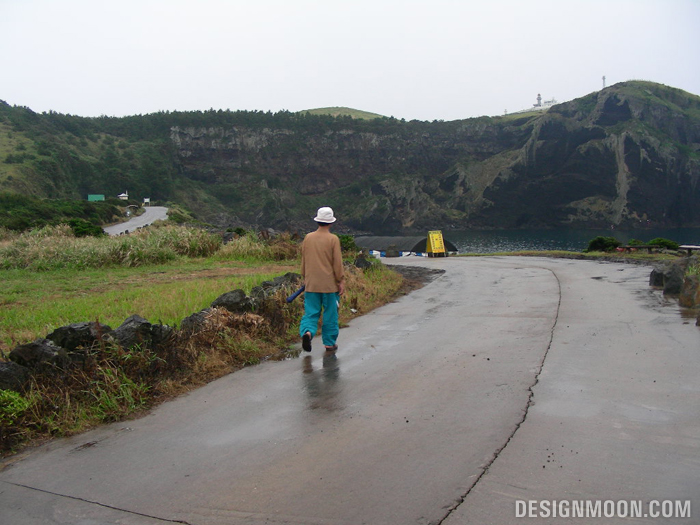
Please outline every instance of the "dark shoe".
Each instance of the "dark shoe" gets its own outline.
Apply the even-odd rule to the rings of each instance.
[[[312,348],[311,344],[311,340],[312,338],[310,332],[306,332],[302,337],[302,347],[304,351],[311,352]]]
[[[338,350],[338,346],[336,343],[335,345],[328,347],[330,346],[326,346],[325,348],[326,352],[334,352]]]

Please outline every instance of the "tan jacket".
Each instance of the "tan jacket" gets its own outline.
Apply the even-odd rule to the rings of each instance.
[[[306,235],[302,244],[302,251],[301,274],[304,280],[307,292],[330,293],[339,292],[338,284],[344,280],[344,274],[340,242],[339,238],[330,232],[329,228],[323,227]]]

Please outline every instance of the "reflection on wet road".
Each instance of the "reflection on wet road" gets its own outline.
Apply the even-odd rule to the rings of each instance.
[[[302,360],[303,373],[302,376],[304,384],[303,389],[308,397],[308,405],[311,410],[315,410],[320,409],[328,411],[335,411],[344,409],[342,401],[342,382],[340,378],[340,360],[335,352],[325,352],[322,359],[322,367],[319,369],[314,369],[312,355],[306,355]]]

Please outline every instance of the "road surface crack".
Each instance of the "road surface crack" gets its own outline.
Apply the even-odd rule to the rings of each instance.
[[[444,517],[435,523],[435,525],[440,525],[444,523],[459,506],[461,506],[469,495],[479,483],[489,470],[493,464],[510,443],[521,426],[526,420],[529,412],[529,408],[533,405],[534,387],[539,383],[539,378],[552,345],[556,326],[558,322],[561,304],[562,294],[561,282],[555,272],[549,268],[542,268],[551,272],[557,282],[558,290],[558,301],[555,315],[553,323],[550,329],[550,335],[549,340],[533,382],[528,388],[528,397],[525,409],[521,418],[503,445],[495,451],[493,457],[489,460],[468,490],[448,509]]]
[[[168,523],[176,523],[186,525],[193,525],[187,521],[164,518],[126,509],[121,508],[98,502],[79,497],[62,494],[22,484],[9,482],[3,482],[11,485],[47,494],[58,497],[65,498],[90,504],[116,511],[144,517]]]

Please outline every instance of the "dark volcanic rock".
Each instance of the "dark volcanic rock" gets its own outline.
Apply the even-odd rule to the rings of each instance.
[[[247,296],[242,289],[237,289],[223,294],[213,301],[211,305],[212,308],[223,308],[234,313],[242,313],[253,310],[255,305],[254,300]]]
[[[675,295],[680,294],[683,285],[685,274],[683,267],[680,265],[672,264],[664,275],[664,286],[663,290],[664,294],[668,294]]]
[[[368,269],[372,267],[372,263],[367,259],[365,254],[363,252],[358,255],[354,262],[354,266],[360,269],[364,270]]]
[[[124,348],[130,348],[136,345],[157,346],[163,344],[169,338],[173,331],[170,326],[159,324],[152,324],[142,317],[138,315],[133,315],[128,318],[116,329],[108,335]]]
[[[272,296],[281,289],[287,289],[300,286],[301,280],[301,275],[293,272],[289,272],[281,276],[276,277],[271,281],[265,281],[251,290],[251,297],[254,302],[262,301]]]
[[[679,296],[679,304],[684,307],[693,308],[700,306],[700,277],[697,275],[689,275],[685,277]]]
[[[698,259],[696,255],[691,257],[684,257],[674,261],[658,263],[655,265],[650,275],[650,286],[659,287],[663,287],[663,294],[677,295],[681,294],[686,280],[685,272],[689,265],[694,265],[698,264]]]
[[[195,334],[201,330],[205,324],[208,315],[211,311],[210,307],[199,312],[197,312],[185,318],[181,322],[180,327],[180,331],[185,333],[191,335]]]
[[[655,267],[652,271],[650,275],[649,285],[653,287],[662,288],[664,285],[664,271],[663,267],[659,266],[660,267]]]
[[[7,362],[0,362],[0,390],[12,390],[17,392],[21,392],[23,388],[29,380],[30,376],[30,369],[11,361]]]
[[[46,371],[64,368],[70,361],[66,350],[56,345],[54,342],[47,339],[36,339],[38,340],[18,346],[11,351],[9,355],[10,360],[22,366],[41,371]]]
[[[58,328],[45,337],[52,341],[57,345],[71,352],[82,347],[90,347],[104,335],[112,330],[109,326],[94,322],[83,322],[72,324]]]

